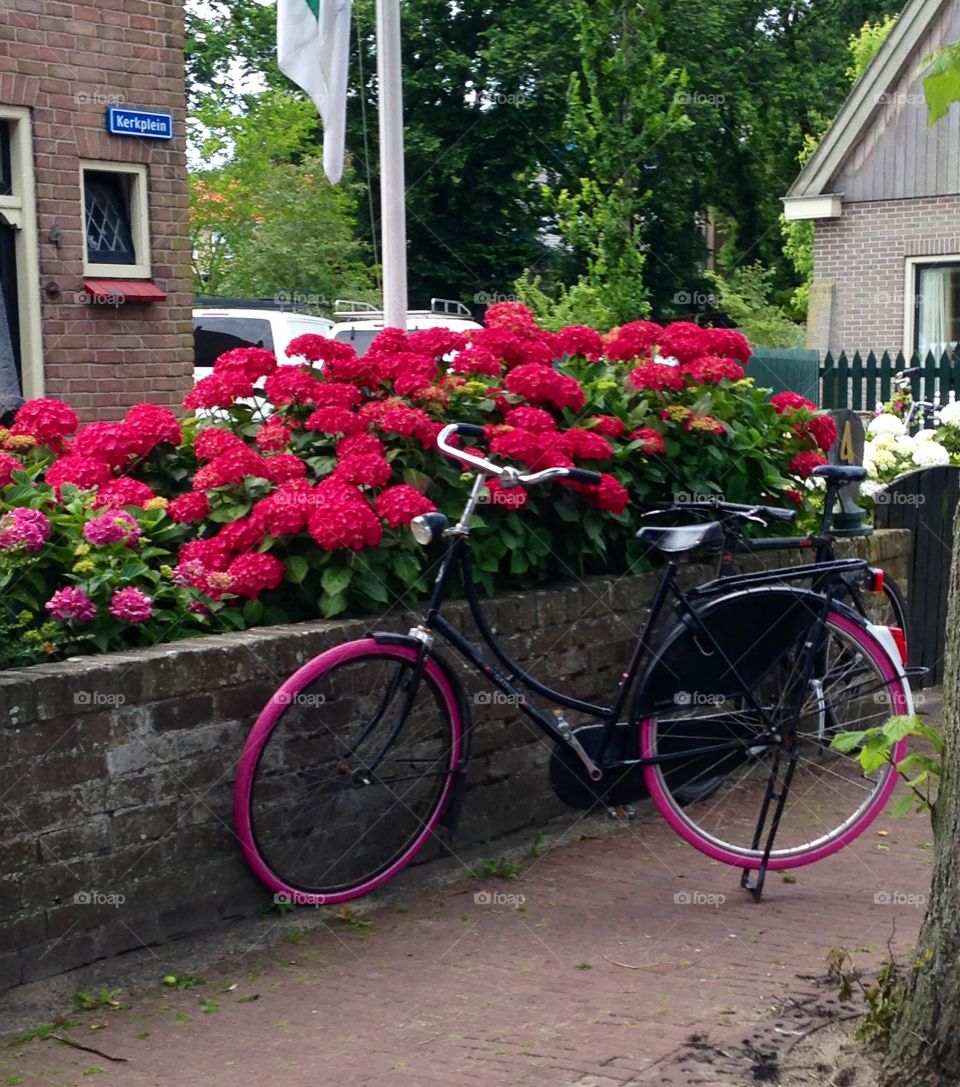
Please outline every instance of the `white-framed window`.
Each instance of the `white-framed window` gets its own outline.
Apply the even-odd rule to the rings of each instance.
[[[0,392],[18,384],[20,395],[27,399],[41,396],[44,390],[39,283],[40,282],[31,118],[28,108],[0,104],[0,368]]]
[[[84,275],[115,278],[151,278],[151,268],[147,173],[146,165],[109,162],[81,161],[80,165],[83,205]]]
[[[954,349],[960,341],[960,254],[908,258],[906,264],[904,331],[904,353],[908,356],[916,351],[923,359],[931,351],[937,360],[945,351]]]

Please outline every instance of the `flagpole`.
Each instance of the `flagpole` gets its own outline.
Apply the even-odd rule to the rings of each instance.
[[[381,205],[381,236],[382,240],[384,324],[388,327],[406,328],[407,310],[407,279],[403,113],[402,89],[400,0],[376,0],[377,70],[378,74]]]

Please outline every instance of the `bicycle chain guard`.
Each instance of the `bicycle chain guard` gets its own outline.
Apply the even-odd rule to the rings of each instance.
[[[552,752],[549,765],[550,782],[555,794],[565,804],[579,810],[630,804],[649,797],[641,766],[605,768],[603,780],[591,781],[583,763],[575,750],[567,743],[558,742]],[[617,724],[605,756],[606,760],[636,757],[636,727],[622,722]],[[600,723],[575,729],[574,734],[589,756],[596,761],[600,748],[605,726]]]

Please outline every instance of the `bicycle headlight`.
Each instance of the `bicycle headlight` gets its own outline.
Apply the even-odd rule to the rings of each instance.
[[[434,511],[414,517],[410,523],[411,532],[418,543],[425,546],[439,538],[448,524],[448,519],[444,514]]]

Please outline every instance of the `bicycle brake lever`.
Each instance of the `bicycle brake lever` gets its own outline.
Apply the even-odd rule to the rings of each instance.
[[[755,523],[763,527],[767,527],[767,521],[755,513],[740,513],[737,518],[745,523],[750,522]]]

